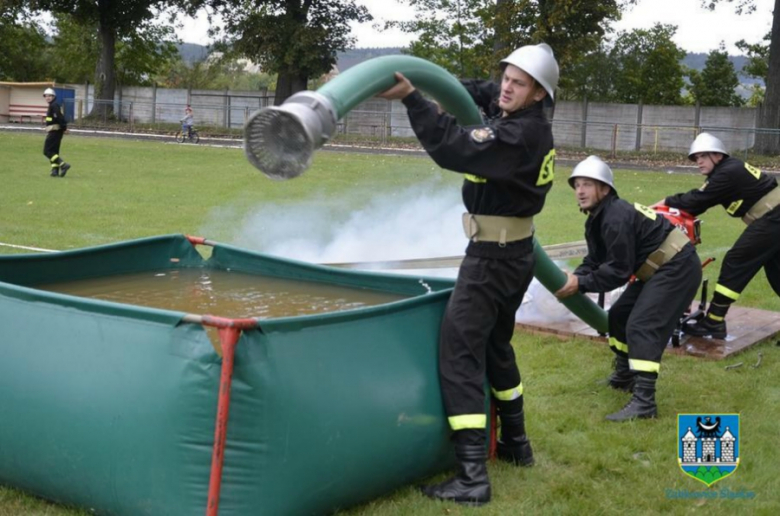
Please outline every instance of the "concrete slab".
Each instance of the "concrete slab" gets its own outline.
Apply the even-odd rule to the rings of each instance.
[[[687,336],[683,335],[679,347],[673,347],[670,342],[666,352],[681,355],[688,355],[717,360],[736,354],[752,346],[774,338],[780,333],[780,313],[745,307],[733,306],[728,313],[727,320],[728,336],[723,340]],[[525,320],[516,324],[516,329],[530,333],[554,336],[563,340],[575,337],[606,343],[606,337],[598,335],[595,330],[578,320],[574,321],[553,322],[538,320]]]

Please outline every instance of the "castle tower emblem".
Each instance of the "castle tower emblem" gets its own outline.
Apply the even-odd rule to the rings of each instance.
[[[739,465],[739,414],[702,415],[696,414],[678,414],[678,462],[683,472],[709,486],[733,473]]]

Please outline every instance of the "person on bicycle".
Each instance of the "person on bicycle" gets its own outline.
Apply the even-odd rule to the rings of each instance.
[[[187,139],[192,137],[192,128],[194,124],[193,111],[189,103],[185,108],[185,116],[180,120],[182,124],[182,135],[186,134]]]

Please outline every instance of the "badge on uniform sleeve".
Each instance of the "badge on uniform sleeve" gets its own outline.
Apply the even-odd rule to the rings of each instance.
[[[471,131],[470,135],[472,140],[478,143],[482,143],[496,139],[495,138],[495,134],[493,130],[489,127],[481,127]]]

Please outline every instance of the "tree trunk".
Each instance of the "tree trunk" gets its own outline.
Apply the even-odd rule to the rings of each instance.
[[[780,127],[780,0],[775,0],[770,43],[768,69],[764,102],[760,113],[759,128],[777,131]],[[769,155],[775,155],[780,154],[780,135],[776,133],[756,134],[755,151],[760,154]]]
[[[287,71],[279,71],[277,80],[274,104],[279,105],[283,103],[288,97],[297,92],[302,91],[307,89],[308,77],[299,73]]]
[[[115,57],[116,35],[112,28],[100,22],[99,28],[100,54],[96,68],[94,84],[94,101],[92,110],[89,116],[99,118],[104,121],[113,114],[113,105],[115,90]]]

